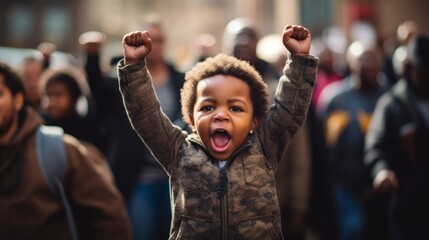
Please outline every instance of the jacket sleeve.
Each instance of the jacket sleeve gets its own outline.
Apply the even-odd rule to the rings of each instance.
[[[114,92],[108,86],[106,82],[107,80],[102,74],[99,64],[100,60],[99,61],[100,55],[87,55],[86,58],[85,70],[89,87],[90,87],[91,93],[94,98],[97,105],[98,114],[99,113],[105,116],[109,110],[109,106],[112,101],[112,94],[114,94],[118,91]]]
[[[70,199],[72,205],[74,217],[78,227],[79,234],[94,239],[106,240],[113,239],[132,239],[131,226],[127,214],[125,202],[116,187],[107,161],[97,149],[93,145],[81,142],[68,135],[64,135],[64,139],[68,161],[68,166],[64,182],[65,190]]]
[[[377,174],[382,170],[391,169],[391,167],[388,161],[388,149],[392,149],[394,143],[390,141],[395,138],[390,135],[394,133],[389,128],[393,116],[389,117],[390,113],[389,108],[389,103],[391,99],[391,95],[385,94],[378,102],[373,112],[373,114],[369,128],[365,138],[364,159],[365,166],[368,166],[371,172],[371,177],[374,179]]]
[[[118,66],[118,72],[120,89],[128,116],[133,127],[143,141],[151,151],[155,157],[166,170],[169,175],[171,171],[174,163],[181,143],[186,139],[187,133],[181,130],[181,128],[173,124],[167,116],[162,111],[157,97],[153,87],[150,75],[146,67],[145,61],[126,66],[123,66],[123,59]]]
[[[284,154],[289,143],[297,131],[304,123],[307,113],[316,79],[316,74],[318,59],[311,56],[301,56],[292,54],[287,62],[284,70],[284,74],[280,79],[274,98],[274,103],[270,108],[265,116],[261,121],[257,129],[262,148],[268,159],[275,167]]]

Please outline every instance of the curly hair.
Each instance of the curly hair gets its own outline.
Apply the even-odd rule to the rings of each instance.
[[[207,58],[206,60],[197,64],[190,70],[186,73],[184,86],[181,90],[181,103],[183,118],[185,122],[191,125],[191,122],[189,116],[193,114],[193,108],[196,102],[196,89],[199,82],[210,77],[217,75],[231,75],[244,81],[250,86],[250,96],[254,109],[254,117],[261,118],[267,110],[268,106],[268,93],[267,86],[259,74],[248,62],[240,60],[234,57],[223,54],[219,54],[214,57]]]

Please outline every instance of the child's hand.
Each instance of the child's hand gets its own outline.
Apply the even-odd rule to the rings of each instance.
[[[125,65],[136,63],[141,61],[151,52],[152,46],[152,41],[149,33],[145,31],[143,32],[135,31],[137,32],[132,32],[125,35],[122,42],[124,57],[124,61]]]
[[[296,54],[303,54],[308,55],[310,50],[311,40],[311,35],[308,29],[305,28],[301,26],[293,25],[290,25],[286,26],[283,32],[283,43],[284,45],[291,53]]]

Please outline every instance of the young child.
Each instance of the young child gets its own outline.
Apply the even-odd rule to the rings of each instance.
[[[42,76],[39,84],[41,100],[41,113],[47,125],[59,126],[63,129],[65,133],[69,134],[82,141],[88,142],[96,146],[98,150],[105,152],[105,140],[102,128],[98,126],[97,121],[91,113],[80,113],[78,110],[79,100],[82,99],[86,100],[89,108],[88,111],[94,111],[89,107],[90,101],[89,91],[84,83],[79,71],[72,67],[67,67],[62,69],[58,69],[46,70]]]
[[[305,27],[288,25],[283,32],[283,44],[292,53],[285,69],[285,74],[280,80],[273,104],[268,110],[267,87],[257,72],[246,62],[221,54],[199,63],[187,73],[184,86],[181,93],[182,112],[185,120],[193,130],[192,134],[188,134],[172,124],[162,112],[151,82],[151,77],[146,67],[145,58],[150,52],[152,45],[150,35],[146,32],[131,32],[123,37],[124,58],[118,66],[120,88],[129,117],[136,131],[170,176],[171,200],[173,216],[170,239],[283,239],[281,227],[279,207],[275,187],[274,174],[278,163],[295,133],[304,122],[314,86],[318,60],[309,55],[311,39],[309,31]]]

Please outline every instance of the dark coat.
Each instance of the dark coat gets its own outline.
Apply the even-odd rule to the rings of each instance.
[[[427,225],[426,220],[429,213],[429,128],[424,122],[417,106],[416,98],[411,91],[407,82],[403,79],[396,83],[390,92],[386,93],[377,104],[371,126],[366,139],[365,162],[372,168],[372,176],[375,177],[377,173],[384,169],[393,170],[398,178],[399,186],[392,199],[392,214],[391,218],[402,229],[407,229],[413,231],[426,231]]]
[[[138,177],[144,164],[149,150],[143,145],[141,140],[132,127],[127,116],[120,93],[117,79],[110,77],[104,77],[99,66],[99,55],[89,55],[85,68],[90,88],[96,103],[98,119],[106,130],[107,136],[107,145],[105,153],[113,170],[117,187],[126,199],[128,199],[137,183]],[[184,82],[184,73],[178,71],[170,64],[168,64],[168,71],[175,89],[175,98],[178,104],[180,101],[180,90]],[[181,120],[182,118],[180,107],[176,110],[175,117],[172,121]]]

